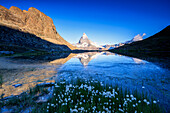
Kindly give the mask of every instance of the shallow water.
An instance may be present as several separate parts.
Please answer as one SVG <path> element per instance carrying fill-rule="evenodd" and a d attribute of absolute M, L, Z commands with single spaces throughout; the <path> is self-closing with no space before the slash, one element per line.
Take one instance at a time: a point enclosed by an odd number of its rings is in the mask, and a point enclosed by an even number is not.
<path fill-rule="evenodd" d="M 164 105 L 166 109 L 167 107 L 168 109 L 168 105 L 170 98 L 170 92 L 169 88 L 170 86 L 169 82 L 170 78 L 170 72 L 168 69 L 162 68 L 150 62 L 145 61 L 140 59 L 124 56 L 112 53 L 96 53 L 94 58 L 93 56 L 93 58 L 88 57 L 87 53 L 83 53 L 76 56 L 63 65 L 58 72 L 58 78 L 55 80 L 59 80 L 59 78 L 74 78 L 78 77 L 83 78 L 92 79 L 104 82 L 106 84 L 123 86 L 121 87 L 126 88 L 131 91 L 136 90 L 140 93 L 143 91 L 147 93 L 149 97 L 153 97 L 160 101 L 160 103 Z"/>
<path fill-rule="evenodd" d="M 157 99 L 161 104 L 165 106 L 166 109 L 169 109 L 170 95 L 170 89 L 169 91 L 170 83 L 170 76 L 169 78 L 170 73 L 169 69 L 163 68 L 150 62 L 145 61 L 140 59 L 129 57 L 107 52 L 100 52 L 102 53 L 94 52 L 88 52 L 90 53 L 85 53 L 65 55 L 62 59 L 57 57 L 55 60 L 54 54 L 51 60 L 49 56 L 45 56 L 46 60 L 44 60 L 44 56 L 40 61 L 34 60 L 37 58 L 31 57 L 34 61 L 29 58 L 23 58 L 25 59 L 19 58 L 0 58 L 0 71 L 2 75 L 3 80 L 2 87 L 0 90 L 0 94 L 5 94 L 6 97 L 12 95 L 17 95 L 23 92 L 39 83 L 46 82 L 53 82 L 58 81 L 62 78 L 70 79 L 79 77 L 88 79 L 92 79 L 104 82 L 106 84 L 114 85 L 118 85 L 128 89 L 128 90 L 132 91 L 137 89 L 138 92 L 143 92 L 141 91 L 147 92 L 149 97 L 153 97 Z M 21 86 L 13 87 L 18 84 L 22 84 Z"/>

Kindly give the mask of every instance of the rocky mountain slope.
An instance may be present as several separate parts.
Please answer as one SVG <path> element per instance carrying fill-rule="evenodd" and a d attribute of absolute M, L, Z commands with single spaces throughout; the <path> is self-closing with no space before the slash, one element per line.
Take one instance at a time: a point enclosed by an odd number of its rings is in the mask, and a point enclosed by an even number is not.
<path fill-rule="evenodd" d="M 13 29 L 5 26 L 0 25 L 0 51 L 12 51 L 16 53 L 21 53 L 25 51 L 39 50 L 44 51 L 70 51 L 70 49 L 65 45 L 61 45 L 52 43 L 48 41 L 44 40 L 40 38 L 35 35 L 28 33 L 22 32 L 18 30 Z"/>
<path fill-rule="evenodd" d="M 46 41 L 59 45 L 66 45 L 71 49 L 72 49 L 76 48 L 62 38 L 56 30 L 56 29 L 51 18 L 47 16 L 46 15 L 35 8 L 32 7 L 27 10 L 29 11 L 23 10 L 22 10 L 14 6 L 13 6 L 9 9 L 6 8 L 0 5 L 0 25 L 3 26 L 16 30 L 17 30 L 23 33 L 28 33 L 40 38 Z M 32 40 L 34 41 L 33 37 Z M 10 34 L 5 34 L 8 35 Z M 16 36 L 15 38 L 17 38 Z M 1 28 L 2 30 L 2 27 Z"/>

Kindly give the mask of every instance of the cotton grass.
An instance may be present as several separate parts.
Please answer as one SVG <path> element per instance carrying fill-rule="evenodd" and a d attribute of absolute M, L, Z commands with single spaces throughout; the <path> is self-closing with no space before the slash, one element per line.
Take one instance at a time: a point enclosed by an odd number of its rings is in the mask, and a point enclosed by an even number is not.
<path fill-rule="evenodd" d="M 121 86 L 119 89 L 116 85 L 115 87 L 109 86 L 104 86 L 102 82 L 95 81 L 93 80 L 89 81 L 81 79 L 78 79 L 77 82 L 72 83 L 68 83 L 64 80 L 57 83 L 56 83 L 54 92 L 53 97 L 49 102 L 51 104 L 47 104 L 44 111 L 52 113 L 52 112 L 63 113 L 82 112 L 87 113 L 91 112 L 92 113 L 103 113 L 110 112 L 108 113 L 115 112 L 128 112 L 130 113 L 135 112 L 139 113 L 144 112 L 142 113 L 148 112 L 146 113 L 155 112 L 161 112 L 160 108 L 156 100 L 152 101 L 149 101 L 146 97 L 128 93 L 127 92 L 123 92 Z"/>

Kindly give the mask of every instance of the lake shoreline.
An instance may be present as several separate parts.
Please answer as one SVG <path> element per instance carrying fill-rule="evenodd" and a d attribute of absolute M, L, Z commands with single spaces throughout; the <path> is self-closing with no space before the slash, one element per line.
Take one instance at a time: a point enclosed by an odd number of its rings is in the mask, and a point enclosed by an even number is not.
<path fill-rule="evenodd" d="M 170 57 L 167 55 L 170 55 L 170 52 L 168 51 L 137 51 L 133 50 L 135 51 L 131 50 L 133 51 L 120 50 L 114 49 L 115 50 L 110 50 L 108 51 L 113 52 L 115 53 L 127 56 L 134 57 L 145 60 L 151 62 L 155 63 L 155 64 L 160 66 L 164 68 L 170 69 L 170 64 L 169 66 L 170 62 Z"/>

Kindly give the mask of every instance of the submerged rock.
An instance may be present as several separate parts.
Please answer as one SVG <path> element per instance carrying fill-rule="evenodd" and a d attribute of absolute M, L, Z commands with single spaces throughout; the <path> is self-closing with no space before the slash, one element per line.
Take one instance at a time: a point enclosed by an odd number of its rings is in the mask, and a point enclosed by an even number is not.
<path fill-rule="evenodd" d="M 21 84 L 17 84 L 13 85 L 15 88 L 23 85 Z"/>
<path fill-rule="evenodd" d="M 35 101 L 38 103 L 40 103 L 47 102 L 51 97 L 52 99 L 54 88 L 54 86 L 48 88 L 49 93 L 45 95 L 38 97 L 39 98 Z"/>
<path fill-rule="evenodd" d="M 39 83 L 41 84 L 37 84 L 37 86 L 47 87 L 52 86 L 56 85 L 54 84 L 56 83 Z"/>

